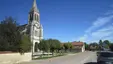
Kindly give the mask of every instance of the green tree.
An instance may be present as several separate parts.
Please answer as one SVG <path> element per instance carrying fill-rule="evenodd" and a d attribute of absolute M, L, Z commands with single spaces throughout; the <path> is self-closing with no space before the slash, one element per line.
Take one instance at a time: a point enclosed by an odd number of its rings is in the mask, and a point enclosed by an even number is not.
<path fill-rule="evenodd" d="M 70 44 L 68 43 L 64 43 L 65 53 L 69 48 L 70 50 Z"/>
<path fill-rule="evenodd" d="M 60 47 L 61 44 L 59 40 L 55 39 L 48 39 L 49 46 L 50 50 L 51 53 L 52 51 L 52 55 L 56 49 L 57 52 L 58 51 Z"/>
<path fill-rule="evenodd" d="M 113 51 L 113 43 L 111 43 L 110 46 L 110 50 Z"/>
<path fill-rule="evenodd" d="M 94 43 L 90 43 L 89 46 L 90 46 L 90 50 L 99 50 L 99 46 L 95 41 Z"/>
<path fill-rule="evenodd" d="M 85 50 L 89 50 L 89 45 L 87 43 L 83 43 L 85 44 Z"/>
<path fill-rule="evenodd" d="M 20 52 L 27 52 L 31 51 L 31 45 L 32 45 L 30 40 L 28 36 L 25 34 L 23 36 L 22 34 L 20 47 Z"/>
<path fill-rule="evenodd" d="M 60 41 L 55 39 L 53 43 L 55 44 L 55 48 L 56 52 L 58 52 L 60 47 L 61 47 L 61 45 Z"/>
<path fill-rule="evenodd" d="M 9 17 L 5 19 L 6 20 L 1 21 L 0 26 L 0 51 L 16 51 L 17 52 L 18 51 L 20 46 L 19 47 L 21 40 L 21 36 L 19 31 L 17 27 L 18 26 L 16 22 L 12 17 Z"/>
<path fill-rule="evenodd" d="M 110 41 L 108 40 L 104 40 L 106 41 L 103 41 L 104 48 L 105 48 L 109 49 L 110 43 Z"/>
<path fill-rule="evenodd" d="M 101 50 L 103 46 L 103 44 L 102 40 L 99 40 L 99 50 Z"/>
<path fill-rule="evenodd" d="M 49 50 L 49 45 L 47 41 L 48 40 L 43 40 L 45 39 L 41 40 L 39 44 L 38 43 L 38 48 L 43 51 L 43 53 L 44 55 L 44 52 L 48 52 Z"/>
<path fill-rule="evenodd" d="M 69 45 L 70 53 L 74 47 L 71 42 L 70 44 L 69 42 Z"/>
<path fill-rule="evenodd" d="M 102 40 L 99 40 L 99 44 L 101 47 L 103 43 Z"/>
<path fill-rule="evenodd" d="M 64 47 L 61 43 L 60 45 L 60 49 L 59 47 L 58 54 L 60 50 L 61 52 L 59 53 L 62 53 L 64 48 Z"/>
<path fill-rule="evenodd" d="M 53 40 L 54 39 L 48 39 L 47 42 L 48 43 L 50 52 L 52 52 L 53 55 L 55 48 L 55 44 Z"/>
<path fill-rule="evenodd" d="M 59 50 L 61 50 L 62 46 L 61 48 L 61 44 L 59 40 L 55 39 L 49 39 L 47 40 L 41 40 L 39 44 L 38 45 L 39 49 L 43 51 L 44 52 L 50 52 L 54 55 L 55 50 L 58 54 Z"/>

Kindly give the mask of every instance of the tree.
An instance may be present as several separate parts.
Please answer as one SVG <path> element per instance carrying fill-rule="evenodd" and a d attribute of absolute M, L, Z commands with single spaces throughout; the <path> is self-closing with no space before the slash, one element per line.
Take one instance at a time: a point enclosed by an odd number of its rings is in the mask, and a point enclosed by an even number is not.
<path fill-rule="evenodd" d="M 38 43 L 38 48 L 43 51 L 43 53 L 44 55 L 44 52 L 48 52 L 49 48 L 49 44 L 48 44 L 47 40 L 43 40 L 45 39 L 41 40 L 39 44 Z"/>
<path fill-rule="evenodd" d="M 99 40 L 99 50 L 102 50 L 103 44 L 102 40 Z"/>
<path fill-rule="evenodd" d="M 38 48 L 42 51 L 44 52 L 42 53 L 47 52 L 51 52 L 53 56 L 54 54 L 54 52 L 59 53 L 59 52 L 63 47 L 61 45 L 60 41 L 56 39 L 49 39 L 45 40 L 41 40 L 39 44 L 38 43 Z"/>
<path fill-rule="evenodd" d="M 99 45 L 102 45 L 103 43 L 101 39 L 99 42 Z"/>
<path fill-rule="evenodd" d="M 58 52 L 58 54 L 60 50 L 62 54 L 64 48 L 63 44 L 60 43 L 60 48 L 59 46 Z"/>
<path fill-rule="evenodd" d="M 1 21 L 0 26 L 0 51 L 16 51 L 17 52 L 18 51 L 20 46 L 19 46 L 21 42 L 21 36 L 19 31 L 17 27 L 18 26 L 16 22 L 12 17 L 9 17 L 5 19 L 6 20 Z"/>
<path fill-rule="evenodd" d="M 52 55 L 56 49 L 57 52 L 58 51 L 60 47 L 61 44 L 59 40 L 53 39 L 48 39 L 47 43 L 48 42 L 49 43 L 50 51 L 51 53 L 52 51 Z"/>
<path fill-rule="evenodd" d="M 69 43 L 69 44 L 70 49 L 69 47 L 70 51 L 71 52 L 74 46 L 73 47 L 72 43 Z"/>
<path fill-rule="evenodd" d="M 99 50 L 99 46 L 95 41 L 94 43 L 90 43 L 89 46 L 90 46 L 90 50 Z"/>
<path fill-rule="evenodd" d="M 53 43 L 55 44 L 55 48 L 56 52 L 58 52 L 60 47 L 61 47 L 61 44 L 59 40 L 54 39 L 54 42 Z"/>
<path fill-rule="evenodd" d="M 111 43 L 110 48 L 111 51 L 113 51 L 113 43 Z"/>
<path fill-rule="evenodd" d="M 70 44 L 68 43 L 64 43 L 65 53 L 69 48 L 70 50 Z"/>
<path fill-rule="evenodd" d="M 60 45 L 61 45 L 60 41 L 55 39 L 49 39 L 47 40 L 41 40 L 39 44 L 38 45 L 39 49 L 43 51 L 44 52 L 52 52 L 52 55 L 56 49 L 56 52 L 60 52 L 59 51 L 61 47 Z"/>
<path fill-rule="evenodd" d="M 83 43 L 85 44 L 85 50 L 89 50 L 89 45 L 87 43 Z"/>
<path fill-rule="evenodd" d="M 110 44 L 109 40 L 105 40 L 103 43 L 104 47 L 105 48 L 109 49 Z"/>
<path fill-rule="evenodd" d="M 48 39 L 47 42 L 49 45 L 49 49 L 51 53 L 52 51 L 52 55 L 55 49 L 55 44 L 53 40 L 54 39 Z"/>
<path fill-rule="evenodd" d="M 19 52 L 29 52 L 31 49 L 31 45 L 32 45 L 30 40 L 28 36 L 25 34 L 23 36 L 22 34 L 21 40 L 20 49 L 23 50 Z"/>

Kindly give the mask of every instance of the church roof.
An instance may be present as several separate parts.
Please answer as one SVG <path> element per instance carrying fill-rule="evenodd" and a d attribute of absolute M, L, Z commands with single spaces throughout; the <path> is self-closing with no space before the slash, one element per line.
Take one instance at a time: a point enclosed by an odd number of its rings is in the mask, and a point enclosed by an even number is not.
<path fill-rule="evenodd" d="M 27 26 L 27 24 L 22 25 L 18 26 L 19 31 L 23 31 Z"/>
<path fill-rule="evenodd" d="M 33 3 L 32 7 L 30 11 L 31 12 L 39 12 L 38 8 L 37 7 L 36 0 L 34 0 Z"/>

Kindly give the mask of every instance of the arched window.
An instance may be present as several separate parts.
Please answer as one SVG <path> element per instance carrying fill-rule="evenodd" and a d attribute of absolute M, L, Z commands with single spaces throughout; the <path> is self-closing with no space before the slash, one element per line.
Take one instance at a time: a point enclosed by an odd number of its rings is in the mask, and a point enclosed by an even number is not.
<path fill-rule="evenodd" d="M 33 21 L 34 19 L 34 15 L 33 13 L 31 18 L 32 18 Z"/>
<path fill-rule="evenodd" d="M 33 19 L 33 14 L 30 14 L 29 18 L 31 22 Z"/>
<path fill-rule="evenodd" d="M 37 16 L 37 22 L 38 20 L 38 14 Z"/>
<path fill-rule="evenodd" d="M 36 18 L 37 15 L 35 13 L 35 21 L 37 17 Z"/>
<path fill-rule="evenodd" d="M 31 17 L 32 17 L 30 13 L 30 17 L 29 17 L 31 21 Z"/>

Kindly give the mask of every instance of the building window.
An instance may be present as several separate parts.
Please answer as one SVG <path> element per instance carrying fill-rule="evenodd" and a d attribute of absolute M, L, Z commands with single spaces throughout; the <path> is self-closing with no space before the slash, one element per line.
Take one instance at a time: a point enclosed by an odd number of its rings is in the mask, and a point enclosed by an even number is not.
<path fill-rule="evenodd" d="M 35 31 L 35 36 L 37 36 L 37 34 L 38 34 L 36 30 Z"/>
<path fill-rule="evenodd" d="M 38 30 L 36 31 L 35 29 L 35 36 L 39 37 L 37 36 L 39 36 L 39 31 Z"/>
<path fill-rule="evenodd" d="M 30 19 L 31 22 L 33 19 L 33 14 L 31 12 L 30 16 L 29 20 Z"/>
<path fill-rule="evenodd" d="M 36 15 L 37 16 L 35 13 L 35 20 L 37 19 Z"/>
<path fill-rule="evenodd" d="M 38 20 L 38 14 L 37 16 L 37 22 Z"/>
<path fill-rule="evenodd" d="M 32 14 L 30 14 L 30 20 L 32 20 Z"/>

